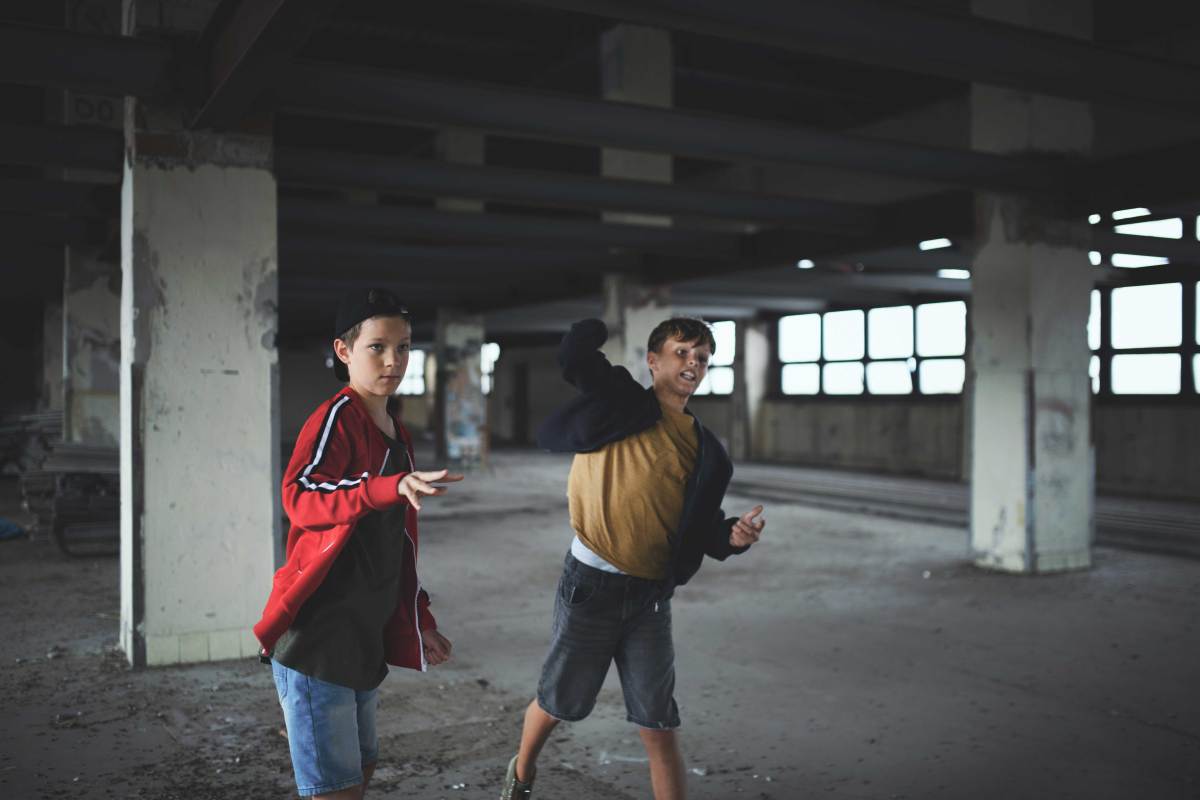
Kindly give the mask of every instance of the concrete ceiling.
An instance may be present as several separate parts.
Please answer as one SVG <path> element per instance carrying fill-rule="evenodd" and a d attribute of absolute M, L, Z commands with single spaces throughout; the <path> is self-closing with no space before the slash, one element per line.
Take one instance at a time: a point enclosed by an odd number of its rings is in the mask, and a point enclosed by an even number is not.
<path fill-rule="evenodd" d="M 672 285 L 680 309 L 731 317 L 969 293 L 969 282 L 937 278 L 937 268 L 966 266 L 971 238 L 971 189 L 1066 194 L 1083 212 L 1131 204 L 1192 202 L 1200 139 L 1200 71 L 1181 44 L 1198 31 L 1198 14 L 1180 4 L 1161 5 L 1131 33 L 1121 4 L 1095 3 L 1096 43 L 973 17 L 959 0 L 900 5 L 879 0 L 686 0 L 475 0 L 403 5 L 383 0 L 283 0 L 269 4 L 227 1 L 162 5 L 165 28 L 119 37 L 115 21 L 67 27 L 67 13 L 53 3 L 10 3 L 0 17 L 0 164 L 0 232 L 35 249 L 89 241 L 117 253 L 116 186 L 124 148 L 118 120 L 106 126 L 61 126 L 51 109 L 65 91 L 121 96 L 181 107 L 195 129 L 272 131 L 278 153 L 282 330 L 298 337 L 338 287 L 384 281 L 402 285 L 414 306 L 453 304 L 486 312 L 490 327 L 516 335 L 556 329 L 583 308 L 595 309 L 602 274 L 619 271 Z M 966 96 L 972 80 L 1089 101 L 1100 111 L 1168 120 L 1146 139 L 1132 131 L 1108 138 L 1104 157 L 1077 161 L 973 152 L 966 145 Z M 601 100 L 599 36 L 620 21 L 664 27 L 673 32 L 675 106 L 666 110 Z M 648 150 L 672 156 L 674 182 L 662 184 L 599 177 L 602 147 Z M 482 165 L 451 164 L 438 156 L 439 131 L 465 128 L 487 135 Z M 605 210 L 674 217 L 671 229 L 604 220 Z M 921 253 L 916 241 L 950 235 L 959 251 Z M 478 211 L 438 209 L 443 197 L 471 198 Z M 799 258 L 814 259 L 815 270 L 795 270 Z"/>

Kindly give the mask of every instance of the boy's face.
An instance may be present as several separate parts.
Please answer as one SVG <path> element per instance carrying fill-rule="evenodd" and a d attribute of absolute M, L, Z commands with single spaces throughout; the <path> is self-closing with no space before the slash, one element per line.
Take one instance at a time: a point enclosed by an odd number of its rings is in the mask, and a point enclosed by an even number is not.
<path fill-rule="evenodd" d="M 653 377 L 653 383 L 656 389 L 663 389 L 685 398 L 691 396 L 706 376 L 712 353 L 707 342 L 687 342 L 674 338 L 668 338 L 657 353 L 652 351 L 647 354 L 647 362 Z"/>
<path fill-rule="evenodd" d="M 359 335 L 351 349 L 341 338 L 334 341 L 335 355 L 347 366 L 351 385 L 361 393 L 385 397 L 394 394 L 403 378 L 409 362 L 412 333 L 410 324 L 402 317 L 376 317 L 365 320 L 361 325 Z"/>

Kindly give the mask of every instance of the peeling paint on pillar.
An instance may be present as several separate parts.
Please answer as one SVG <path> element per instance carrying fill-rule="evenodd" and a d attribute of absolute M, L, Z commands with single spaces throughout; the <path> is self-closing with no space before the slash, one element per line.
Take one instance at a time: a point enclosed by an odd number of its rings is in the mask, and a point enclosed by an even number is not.
<path fill-rule="evenodd" d="M 131 659 L 151 665 L 250 656 L 258 649 L 249 628 L 261 611 L 274 566 L 278 516 L 278 431 L 276 182 L 270 171 L 270 142 L 185 133 L 139 134 L 128 152 L 122 196 L 122 591 L 122 643 Z"/>
<path fill-rule="evenodd" d="M 1093 459 L 1089 431 L 1090 383 L 1087 373 L 1086 323 L 1092 274 L 1086 256 L 1086 227 L 1052 204 L 1013 196 L 983 194 L 977 200 L 980 242 L 973 265 L 971 392 L 973 424 L 971 517 L 972 547 L 978 564 L 1007 571 L 1042 572 L 1089 566 L 1092 531 Z"/>

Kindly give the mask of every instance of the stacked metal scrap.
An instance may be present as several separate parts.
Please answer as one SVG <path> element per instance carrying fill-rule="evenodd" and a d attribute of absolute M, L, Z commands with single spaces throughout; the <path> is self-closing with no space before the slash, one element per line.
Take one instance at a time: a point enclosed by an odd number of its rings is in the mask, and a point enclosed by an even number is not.
<path fill-rule="evenodd" d="M 24 414 L 12 414 L 0 417 L 0 474 L 22 475 L 29 471 L 39 469 L 54 446 L 62 440 L 63 416 L 62 411 L 47 411 Z"/>

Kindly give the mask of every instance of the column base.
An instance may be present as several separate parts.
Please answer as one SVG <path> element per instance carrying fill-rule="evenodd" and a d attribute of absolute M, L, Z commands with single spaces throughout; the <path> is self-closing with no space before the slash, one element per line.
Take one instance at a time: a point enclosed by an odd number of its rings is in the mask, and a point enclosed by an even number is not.
<path fill-rule="evenodd" d="M 1088 547 L 1074 550 L 1043 552 L 1035 555 L 1033 559 L 1027 560 L 1023 552 L 1009 553 L 977 553 L 974 561 L 975 566 L 986 570 L 1016 574 L 1048 574 L 1089 569 L 1092 565 L 1091 552 Z"/>

